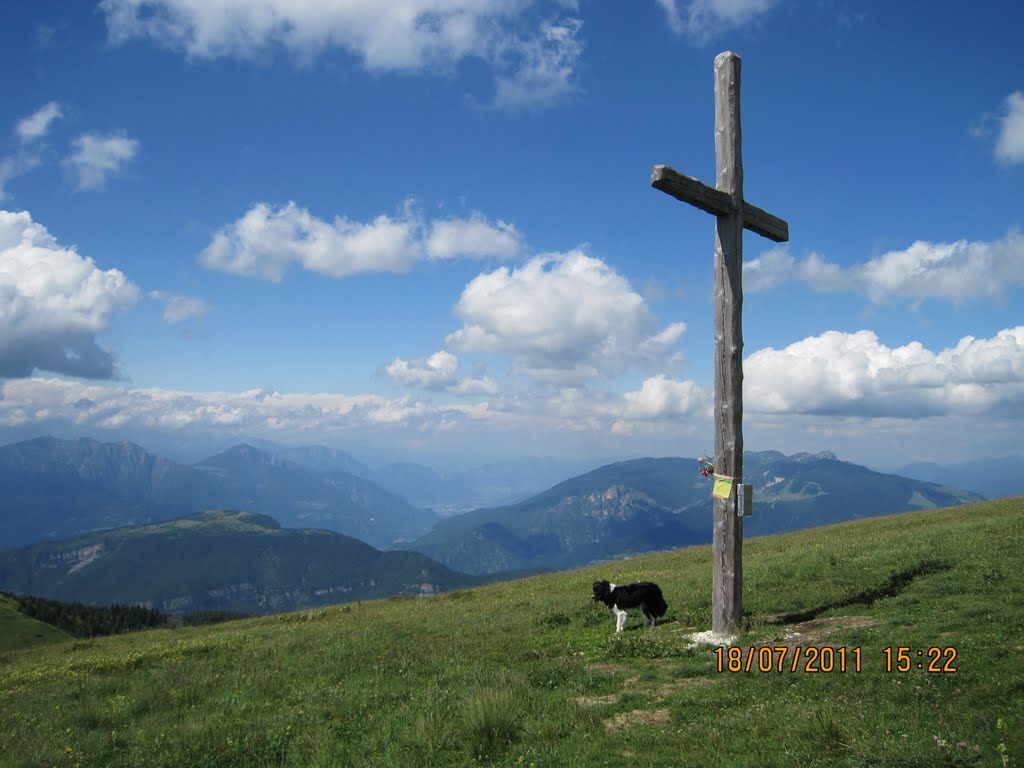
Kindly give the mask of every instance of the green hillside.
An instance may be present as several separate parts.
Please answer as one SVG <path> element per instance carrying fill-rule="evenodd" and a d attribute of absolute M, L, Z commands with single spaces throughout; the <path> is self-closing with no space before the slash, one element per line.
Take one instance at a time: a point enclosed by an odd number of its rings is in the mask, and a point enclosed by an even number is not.
<path fill-rule="evenodd" d="M 1008 766 L 1024 764 L 1024 578 L 1024 498 L 882 517 L 747 541 L 744 548 L 745 622 L 734 652 L 690 646 L 689 633 L 710 628 L 710 550 L 702 546 L 423 598 L 400 598 L 322 608 L 195 629 L 158 630 L 0 654 L 0 766 L 628 766 L 890 766 L 913 767 Z M 619 636 L 610 611 L 589 601 L 592 580 L 657 580 L 670 603 L 666 620 L 654 630 L 643 630 L 636 614 Z"/>
<path fill-rule="evenodd" d="M 57 628 L 25 615 L 19 611 L 17 601 L 0 593 L 0 652 L 26 648 L 68 640 L 72 636 Z"/>
<path fill-rule="evenodd" d="M 479 584 L 482 579 L 457 573 L 416 552 L 382 552 L 357 539 L 327 530 L 282 528 L 274 518 L 249 512 L 212 511 L 151 525 L 121 528 L 0 553 L 0 589 L 69 602 L 141 605 L 171 614 L 217 611 L 257 614 L 273 613 L 347 601 L 373 599 L 398 594 L 422 594 Z"/>

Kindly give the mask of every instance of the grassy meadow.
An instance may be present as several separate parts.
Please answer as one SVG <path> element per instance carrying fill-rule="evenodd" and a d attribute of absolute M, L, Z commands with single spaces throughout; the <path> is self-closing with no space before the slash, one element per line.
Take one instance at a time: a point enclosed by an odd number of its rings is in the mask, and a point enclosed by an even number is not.
<path fill-rule="evenodd" d="M 0 652 L 0 766 L 638 766 L 1024 766 L 1024 498 L 880 518 L 778 536 L 748 539 L 744 546 L 744 624 L 733 653 L 690 644 L 689 634 L 710 628 L 710 547 L 696 547 L 424 598 L 393 598 L 195 628 L 150 631 L 92 640 L 71 640 Z M 632 613 L 625 633 L 615 635 L 612 613 L 589 600 L 591 581 L 657 580 L 670 606 L 665 622 L 649 632 Z"/>

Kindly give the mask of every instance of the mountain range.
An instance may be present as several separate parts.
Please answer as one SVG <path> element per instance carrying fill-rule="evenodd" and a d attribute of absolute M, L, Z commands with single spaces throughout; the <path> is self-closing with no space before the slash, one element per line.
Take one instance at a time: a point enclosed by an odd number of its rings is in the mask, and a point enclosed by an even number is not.
<path fill-rule="evenodd" d="M 0 590 L 71 602 L 141 605 L 171 614 L 216 611 L 262 614 L 289 611 L 305 607 L 394 596 L 429 594 L 482 583 L 480 578 L 457 573 L 416 552 L 399 551 L 383 552 L 348 536 L 324 530 L 284 529 L 271 517 L 248 512 L 214 511 L 154 524 L 126 527 L 0 553 Z"/>
<path fill-rule="evenodd" d="M 58 598 L 140 602 L 167 611 L 222 609 L 266 612 L 307 604 L 451 588 L 474 577 L 524 570 L 560 569 L 644 552 L 705 543 L 711 540 L 711 485 L 692 458 L 647 458 L 609 464 L 562 481 L 519 501 L 445 517 L 415 506 L 357 472 L 383 477 L 340 450 L 311 447 L 273 454 L 243 443 L 188 467 L 160 458 L 134 444 L 40 438 L 0 447 L 0 550 L 7 550 L 0 588 Z M 743 522 L 747 536 L 789 531 L 863 517 L 958 504 L 982 498 L 977 493 L 876 471 L 838 459 L 832 453 L 786 455 L 769 451 L 745 453 L 745 474 L 755 491 L 754 514 Z M 445 479 L 423 466 L 389 464 L 393 477 L 419 478 L 423 488 Z M 494 480 L 514 474 L 496 468 Z M 162 576 L 151 582 L 146 568 Z M 396 545 L 402 553 L 380 552 Z"/>
<path fill-rule="evenodd" d="M 287 527 L 320 527 L 358 538 L 381 549 L 425 533 L 438 518 L 432 511 L 420 509 L 366 479 L 338 470 L 319 472 L 242 444 L 188 467 L 158 457 L 131 443 L 102 443 L 89 439 L 66 440 L 44 437 L 0 447 L 0 481 L 5 491 L 0 497 L 0 550 L 47 540 L 56 540 L 91 531 L 160 521 L 214 509 L 238 509 L 270 515 Z"/>
<path fill-rule="evenodd" d="M 593 468 L 595 462 L 543 457 L 519 457 L 448 472 L 440 472 L 429 466 L 409 461 L 387 463 L 374 469 L 342 450 L 317 446 L 287 447 L 264 441 L 257 441 L 253 444 L 266 453 L 321 472 L 341 471 L 366 479 L 403 498 L 415 506 L 433 509 L 445 517 L 476 509 L 513 503 L 527 498 L 550 487 L 564 479 Z"/>
<path fill-rule="evenodd" d="M 611 464 L 563 482 L 518 504 L 476 511 L 439 521 L 431 531 L 407 546 L 462 572 L 481 574 L 521 568 L 566 568 L 641 552 L 706 543 L 711 540 L 711 487 L 694 460 L 677 458 L 648 458 Z M 754 486 L 754 515 L 743 522 L 746 535 L 777 533 L 864 517 L 953 505 L 981 499 L 978 494 L 875 471 L 839 460 L 831 453 L 786 455 L 770 451 L 744 454 L 746 481 Z"/>
<path fill-rule="evenodd" d="M 988 498 L 1024 495 L 1024 456 L 1005 456 L 989 458 L 977 458 L 946 464 L 939 464 L 931 462 L 917 462 L 900 467 L 896 470 L 898 474 L 931 482 L 960 487 L 976 492 Z"/>

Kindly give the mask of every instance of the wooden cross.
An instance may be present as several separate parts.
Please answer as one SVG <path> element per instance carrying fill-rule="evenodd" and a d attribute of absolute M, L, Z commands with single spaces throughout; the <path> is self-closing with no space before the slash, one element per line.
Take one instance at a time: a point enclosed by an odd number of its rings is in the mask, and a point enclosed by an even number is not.
<path fill-rule="evenodd" d="M 724 52 L 715 57 L 715 130 L 717 180 L 715 189 L 663 165 L 654 166 L 651 178 L 651 186 L 717 216 L 714 264 L 715 280 L 715 474 L 733 478 L 733 491 L 728 498 L 714 498 L 712 626 L 713 635 L 722 638 L 731 635 L 742 614 L 742 552 L 743 522 L 737 507 L 736 487 L 742 482 L 743 466 L 742 409 L 742 230 L 746 228 L 779 243 L 789 240 L 788 223 L 744 201 L 741 147 L 740 98 L 740 57 L 732 52 Z"/>

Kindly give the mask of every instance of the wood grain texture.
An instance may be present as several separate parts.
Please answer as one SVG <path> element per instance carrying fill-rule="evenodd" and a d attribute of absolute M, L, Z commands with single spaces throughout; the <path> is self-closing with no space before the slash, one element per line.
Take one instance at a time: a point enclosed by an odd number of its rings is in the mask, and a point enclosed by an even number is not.
<path fill-rule="evenodd" d="M 714 396 L 716 472 L 741 480 L 743 476 L 742 321 L 742 287 L 743 179 L 740 112 L 740 59 L 734 53 L 726 52 L 715 58 L 715 128 L 717 189 L 729 196 L 733 211 L 717 218 L 714 263 L 715 289 L 715 392 Z M 729 498 L 713 498 L 713 576 L 712 631 L 717 636 L 731 635 L 742 614 L 742 540 L 743 522 L 736 509 L 736 494 L 734 489 Z"/>
<path fill-rule="evenodd" d="M 694 178 L 681 173 L 666 165 L 654 165 L 651 175 L 651 186 L 679 200 L 690 204 L 716 216 L 732 213 L 732 202 L 729 195 Z M 743 227 L 775 242 L 786 242 L 789 238 L 788 223 L 782 219 L 773 215 L 754 205 L 744 201 L 743 206 Z"/>
<path fill-rule="evenodd" d="M 741 60 L 737 54 L 726 51 L 715 58 L 715 107 L 716 187 L 712 187 L 663 165 L 655 165 L 651 174 L 651 186 L 717 217 L 714 259 L 715 349 L 714 439 L 716 473 L 735 478 L 734 489 L 728 498 L 713 498 L 713 562 L 712 633 L 722 639 L 733 634 L 742 614 L 742 559 L 743 519 L 738 510 L 735 486 L 743 481 L 743 420 L 742 247 L 744 228 L 777 242 L 789 241 L 788 222 L 744 201 L 740 101 Z"/>

